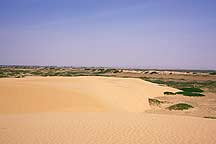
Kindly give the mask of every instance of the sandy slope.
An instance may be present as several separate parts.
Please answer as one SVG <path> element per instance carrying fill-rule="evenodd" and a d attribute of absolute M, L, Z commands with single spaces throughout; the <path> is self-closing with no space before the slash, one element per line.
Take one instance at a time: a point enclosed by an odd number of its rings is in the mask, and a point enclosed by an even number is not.
<path fill-rule="evenodd" d="M 26 114 L 0 116 L 0 143 L 3 144 L 152 144 L 216 144 L 216 139 L 215 135 L 216 131 L 216 121 L 209 119 L 191 117 L 181 116 L 155 115 L 152 114 L 136 113 L 72 113 L 48 113 Z"/>
<path fill-rule="evenodd" d="M 118 112 L 116 111 L 138 112 L 142 112 L 149 108 L 148 97 L 163 96 L 163 91 L 176 91 L 176 89 L 168 87 L 165 87 L 138 79 L 126 78 L 97 77 L 85 76 L 87 77 L 71 77 L 73 78 L 65 77 L 31 77 L 18 79 L 14 78 L 0 79 L 0 113 L 14 113 L 37 112 L 57 112 L 67 111 L 84 112 L 110 111 Z"/>
<path fill-rule="evenodd" d="M 147 101 L 148 97 L 162 96 L 164 91 L 176 91 L 176 89 L 164 87 L 137 79 L 110 78 L 104 77 L 80 77 L 70 78 L 50 77 L 46 78 L 38 77 L 27 77 L 29 78 L 17 79 L 10 78 L 6 79 L 0 79 L 0 144 L 116 144 L 149 144 L 153 143 L 174 144 L 212 144 L 216 143 L 216 121 L 208 119 L 191 117 L 179 116 L 157 115 L 143 113 L 149 106 Z"/>

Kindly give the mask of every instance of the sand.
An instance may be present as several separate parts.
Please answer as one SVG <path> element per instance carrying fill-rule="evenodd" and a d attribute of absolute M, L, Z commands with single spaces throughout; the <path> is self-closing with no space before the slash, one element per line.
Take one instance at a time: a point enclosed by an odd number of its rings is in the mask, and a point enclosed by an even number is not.
<path fill-rule="evenodd" d="M 191 117 L 181 116 L 158 115 L 141 113 L 129 113 L 125 112 L 121 113 L 83 113 L 67 112 L 65 113 L 47 113 L 25 114 L 14 115 L 0 116 L 0 143 L 3 144 L 216 144 L 216 139 L 215 135 L 216 131 L 216 121 L 209 119 Z"/>
<path fill-rule="evenodd" d="M 208 119 L 194 117 L 153 114 L 143 112 L 149 109 L 148 98 L 150 97 L 163 96 L 163 91 L 178 91 L 175 89 L 157 85 L 138 79 L 127 78 L 93 77 L 75 77 L 71 78 L 51 77 L 44 78 L 40 77 L 26 77 L 28 78 L 16 79 L 12 78 L 0 79 L 0 144 L 46 144 L 50 143 L 57 144 L 112 144 L 116 143 L 121 144 L 174 144 L 172 143 L 181 144 L 212 144 L 216 143 L 216 120 Z"/>
<path fill-rule="evenodd" d="M 143 112 L 147 109 L 149 109 L 149 105 L 148 100 L 149 97 L 162 96 L 164 91 L 170 91 L 174 92 L 178 90 L 173 88 L 162 86 L 138 79 L 128 78 L 119 78 L 88 76 L 82 77 L 30 77 L 18 79 L 16 78 L 12 78 L 0 79 L 0 113 L 15 113 L 38 112 L 66 112 L 64 111 L 82 112 Z"/>

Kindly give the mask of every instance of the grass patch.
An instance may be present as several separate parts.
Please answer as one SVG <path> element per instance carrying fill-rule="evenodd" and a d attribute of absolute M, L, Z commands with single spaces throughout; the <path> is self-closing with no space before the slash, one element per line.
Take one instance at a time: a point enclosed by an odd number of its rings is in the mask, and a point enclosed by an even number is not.
<path fill-rule="evenodd" d="M 167 109 L 172 110 L 187 110 L 191 108 L 193 108 L 193 106 L 185 103 L 177 103 L 179 104 L 175 104 L 168 107 Z"/>
<path fill-rule="evenodd" d="M 170 92 L 164 92 L 164 95 L 176 95 L 176 93 Z"/>
<path fill-rule="evenodd" d="M 155 106 L 156 105 L 157 106 L 163 103 L 164 103 L 164 102 L 157 99 L 155 99 L 149 98 L 148 100 L 150 105 L 154 105 Z"/>

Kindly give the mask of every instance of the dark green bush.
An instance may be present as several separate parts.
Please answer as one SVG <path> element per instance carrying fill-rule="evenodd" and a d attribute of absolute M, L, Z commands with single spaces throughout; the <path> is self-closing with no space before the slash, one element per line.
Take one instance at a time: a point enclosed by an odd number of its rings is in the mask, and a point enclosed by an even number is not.
<path fill-rule="evenodd" d="M 149 98 L 148 100 L 150 105 L 159 105 L 164 102 L 161 101 L 156 99 Z"/>
<path fill-rule="evenodd" d="M 179 104 L 175 104 L 168 107 L 167 109 L 172 110 L 187 110 L 191 108 L 192 108 L 194 107 L 190 105 L 185 103 L 177 103 Z"/>

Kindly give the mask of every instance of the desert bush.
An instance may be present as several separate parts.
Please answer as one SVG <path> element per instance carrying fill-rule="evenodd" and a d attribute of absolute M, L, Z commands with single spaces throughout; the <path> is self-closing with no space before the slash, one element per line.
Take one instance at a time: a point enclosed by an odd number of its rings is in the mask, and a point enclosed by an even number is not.
<path fill-rule="evenodd" d="M 168 107 L 167 109 L 172 110 L 187 110 L 191 108 L 193 108 L 193 106 L 185 103 L 177 103 L 179 104 L 175 104 Z"/>
<path fill-rule="evenodd" d="M 119 73 L 121 71 L 118 70 L 114 70 L 113 73 Z"/>
<path fill-rule="evenodd" d="M 149 98 L 148 100 L 150 105 L 159 105 L 164 102 L 161 101 L 156 99 Z"/>
<path fill-rule="evenodd" d="M 158 74 L 158 72 L 152 71 L 154 72 L 150 72 L 150 74 Z"/>

